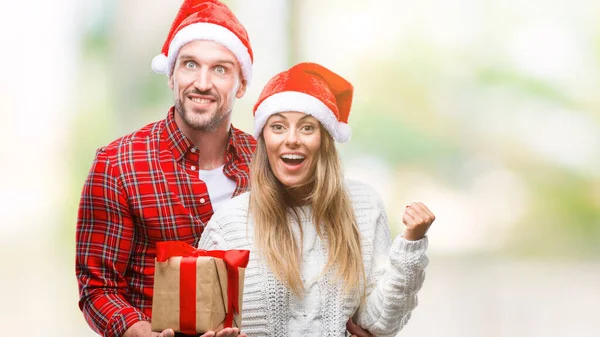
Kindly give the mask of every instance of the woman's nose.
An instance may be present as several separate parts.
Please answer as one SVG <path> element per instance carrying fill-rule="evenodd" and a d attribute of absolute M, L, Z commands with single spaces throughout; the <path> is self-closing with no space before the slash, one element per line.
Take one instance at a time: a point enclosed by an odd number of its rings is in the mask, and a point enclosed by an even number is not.
<path fill-rule="evenodd" d="M 297 145 L 299 144 L 299 138 L 297 132 L 293 129 L 291 129 L 288 133 L 286 139 L 286 143 L 288 146 Z"/>

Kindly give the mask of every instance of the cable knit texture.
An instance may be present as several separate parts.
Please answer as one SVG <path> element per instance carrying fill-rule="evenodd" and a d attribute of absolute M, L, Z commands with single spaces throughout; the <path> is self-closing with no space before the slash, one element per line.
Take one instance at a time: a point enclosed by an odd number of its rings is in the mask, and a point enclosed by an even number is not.
<path fill-rule="evenodd" d="M 346 321 L 353 316 L 357 323 L 378 337 L 393 336 L 407 323 L 413 310 L 417 305 L 417 294 L 423 283 L 428 259 L 425 254 L 428 242 L 426 238 L 416 241 L 408 241 L 399 236 L 392 243 L 385 209 L 380 197 L 373 189 L 362 183 L 346 180 L 346 186 L 351 198 L 360 232 L 367 285 L 367 296 L 362 305 L 356 294 L 347 294 L 342 291 L 341 284 L 332 277 L 332 272 L 321 274 L 322 268 L 326 265 L 328 253 L 326 244 L 318 236 L 311 218 L 310 207 L 302 207 L 299 212 L 304 233 L 302 267 L 302 278 L 306 290 L 303 298 L 297 298 L 275 277 L 253 244 L 254 233 L 251 219 L 248 214 L 249 194 L 245 193 L 228 201 L 212 218 L 203 233 L 199 245 L 201 249 L 247 249 L 251 251 L 249 263 L 246 272 L 243 298 L 242 329 L 249 337 L 268 336 L 346 336 Z M 299 236 L 300 230 L 295 225 L 295 233 Z"/>

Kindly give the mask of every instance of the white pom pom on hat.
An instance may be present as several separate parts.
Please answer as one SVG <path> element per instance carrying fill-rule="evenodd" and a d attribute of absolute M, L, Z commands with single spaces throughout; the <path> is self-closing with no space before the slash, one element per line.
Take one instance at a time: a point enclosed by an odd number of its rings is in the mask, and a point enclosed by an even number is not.
<path fill-rule="evenodd" d="M 161 73 L 163 74 L 167 73 L 167 67 L 168 61 L 167 57 L 163 54 L 162 53 L 160 54 L 155 56 L 152 61 L 151 66 L 152 70 L 157 73 Z"/>

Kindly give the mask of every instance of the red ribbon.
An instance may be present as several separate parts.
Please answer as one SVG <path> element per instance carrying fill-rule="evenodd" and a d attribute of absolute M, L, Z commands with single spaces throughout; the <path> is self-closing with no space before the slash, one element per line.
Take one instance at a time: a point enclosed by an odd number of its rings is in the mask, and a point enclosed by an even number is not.
<path fill-rule="evenodd" d="M 179 241 L 166 241 L 162 242 L 157 242 L 157 262 L 166 262 L 170 257 L 181 256 L 180 273 L 180 332 L 187 334 L 196 334 L 196 261 L 198 256 L 208 256 L 222 259 L 225 263 L 227 268 L 228 280 L 227 290 L 228 298 L 228 303 L 227 314 L 224 323 L 225 328 L 232 326 L 234 313 L 239 314 L 239 278 L 238 267 L 246 268 L 249 260 L 249 250 L 229 250 L 225 251 L 219 250 L 204 250 L 196 249 L 187 243 Z"/>

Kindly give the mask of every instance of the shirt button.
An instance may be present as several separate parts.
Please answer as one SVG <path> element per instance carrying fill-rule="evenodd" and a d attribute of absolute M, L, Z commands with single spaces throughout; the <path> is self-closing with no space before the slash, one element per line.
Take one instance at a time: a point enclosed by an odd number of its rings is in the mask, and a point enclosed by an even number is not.
<path fill-rule="evenodd" d="M 204 204 L 206 200 L 204 199 L 206 198 L 200 198 L 200 200 L 199 200 L 201 204 Z"/>
<path fill-rule="evenodd" d="M 191 152 L 195 153 L 197 150 L 195 147 L 192 147 L 191 150 Z"/>
<path fill-rule="evenodd" d="M 191 168 L 192 171 L 195 171 L 196 170 L 196 166 L 192 165 Z"/>

